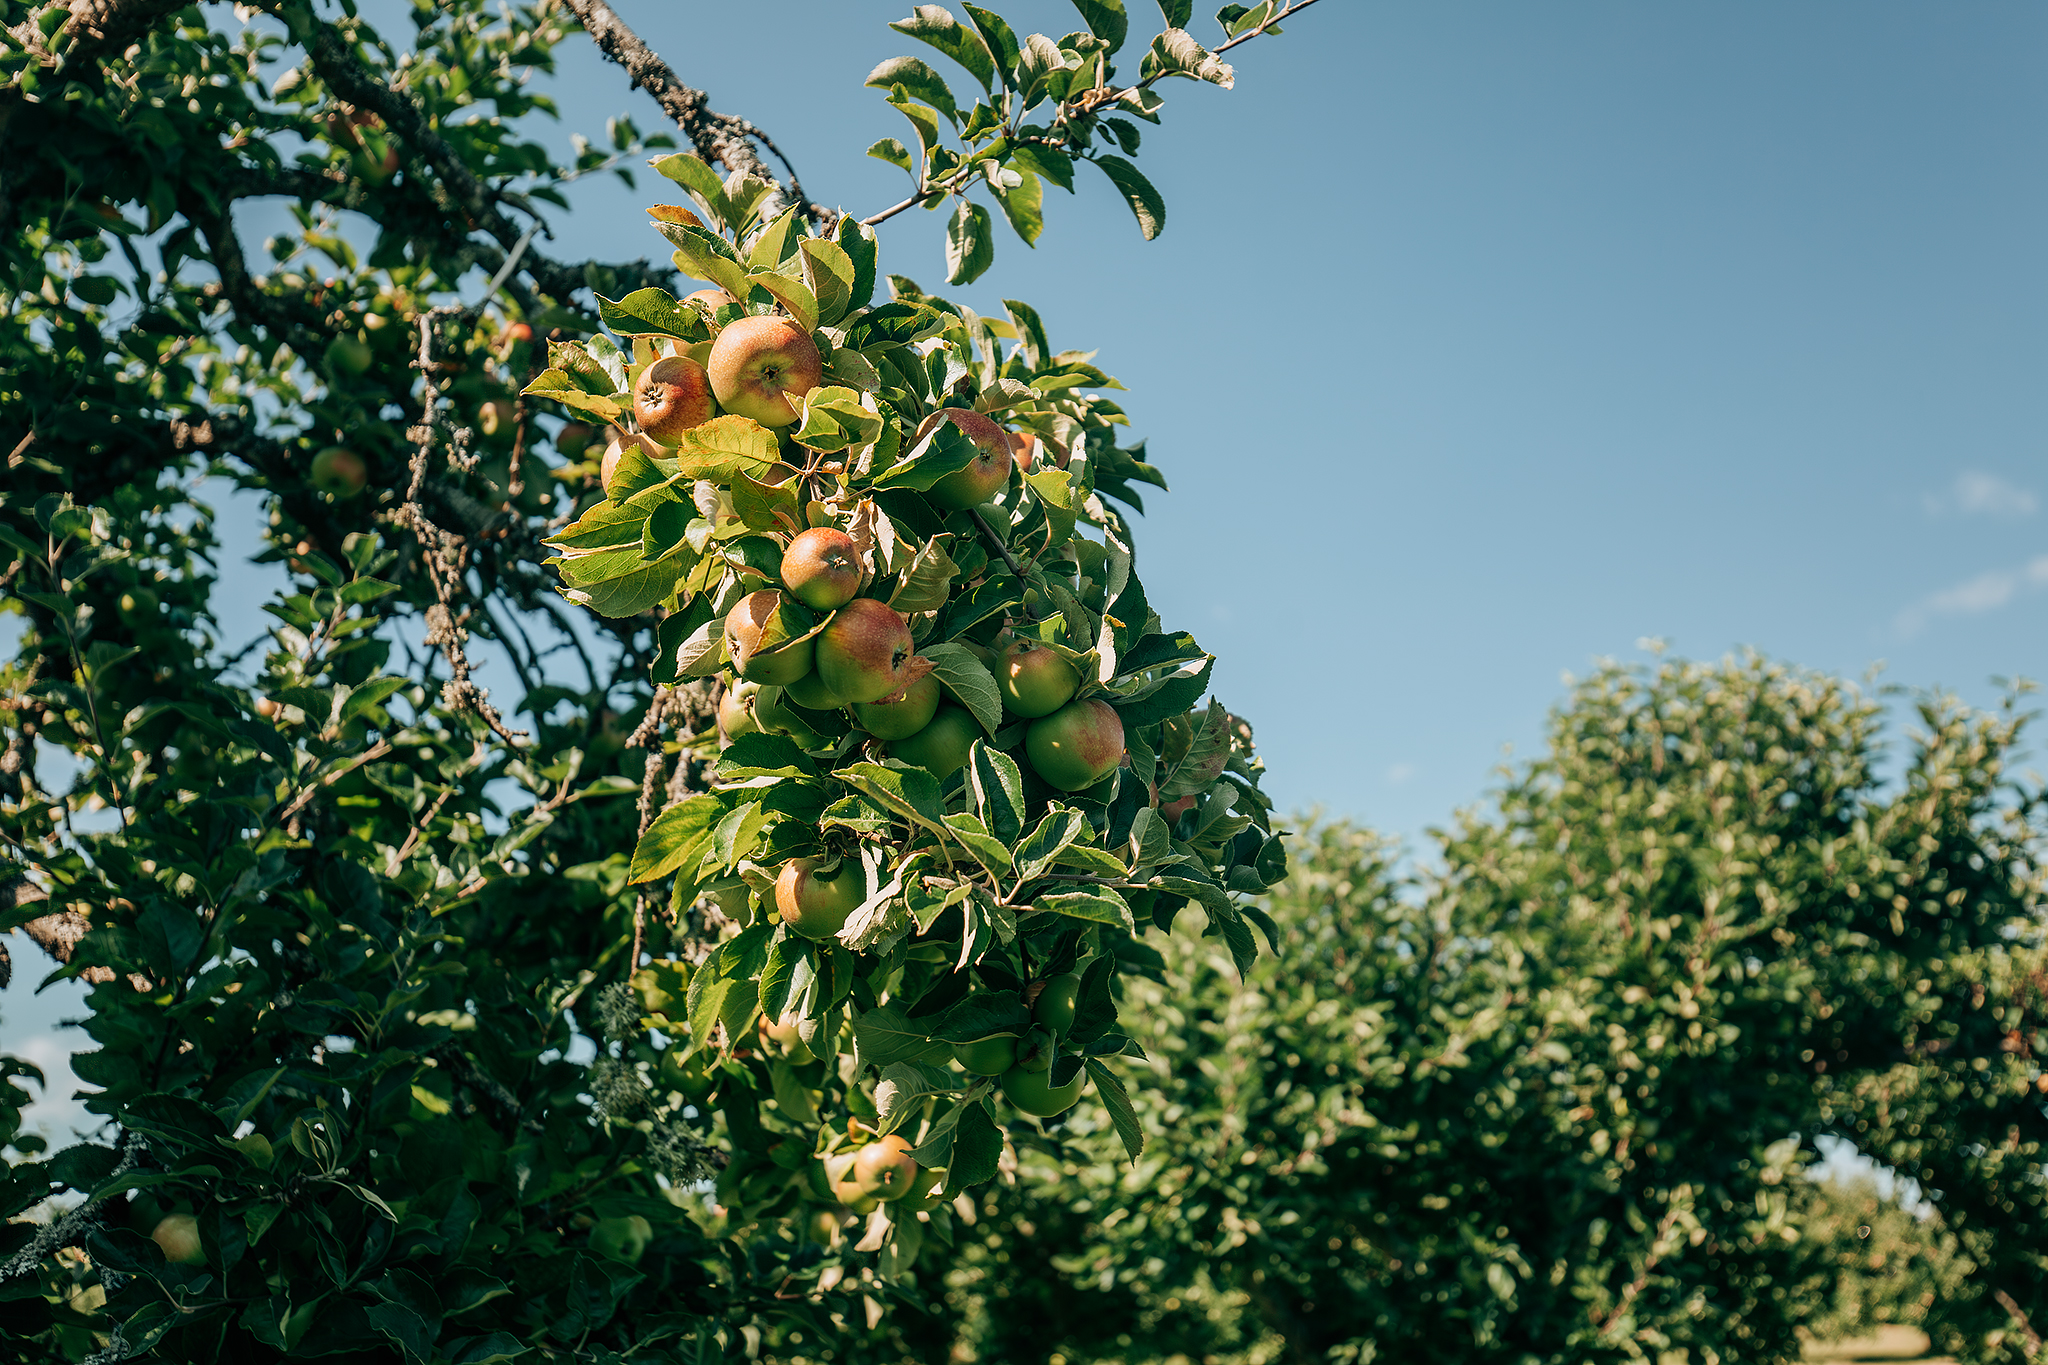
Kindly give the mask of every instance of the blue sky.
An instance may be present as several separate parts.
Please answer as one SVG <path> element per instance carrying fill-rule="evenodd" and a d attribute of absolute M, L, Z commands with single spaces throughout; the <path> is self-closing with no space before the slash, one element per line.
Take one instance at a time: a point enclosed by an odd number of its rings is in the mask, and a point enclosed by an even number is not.
<path fill-rule="evenodd" d="M 1811 667 L 1994 701 L 1993 676 L 2048 675 L 2048 361 L 2046 8 L 2003 0 L 1954 5 L 1869 0 L 1379 4 L 1324 0 L 1272 37 L 1238 48 L 1236 91 L 1170 82 L 1168 108 L 1136 159 L 1168 201 L 1166 232 L 1149 245 L 1103 180 L 1048 194 L 1048 228 L 1035 252 L 1001 232 L 995 270 L 955 298 L 994 314 L 1005 296 L 1035 303 L 1059 347 L 1094 347 L 1173 488 L 1139 525 L 1141 566 L 1153 605 L 1219 655 L 1218 694 L 1254 722 L 1281 807 L 1319 806 L 1412 838 L 1485 794 L 1505 744 L 1532 754 L 1566 675 L 1660 637 L 1694 658 L 1748 646 Z M 753 119 L 792 156 L 813 198 L 866 215 L 903 197 L 903 173 L 862 153 L 906 126 L 860 79 L 882 58 L 926 50 L 886 28 L 908 4 L 614 0 L 619 11 L 715 108 Z M 633 193 L 606 177 L 584 181 L 551 249 L 565 258 L 663 255 L 641 211 L 666 184 L 647 174 Z M 564 54 L 556 145 L 625 111 L 651 130 L 661 113 L 579 39 Z M 913 211 L 883 227 L 884 267 L 942 290 L 941 215 Z M 230 643 L 247 638 L 269 579 L 233 570 Z M 55 1006 L 22 999 L 42 965 L 18 938 L 20 971 L 3 1008 L 18 1030 Z M 1002 4 L 1018 31 L 1080 28 L 1069 6 Z M 387 0 L 364 12 L 403 36 Z M 1156 17 L 1147 0 L 1130 0 L 1135 29 Z M 241 220 L 252 250 L 266 231 L 253 214 Z"/>

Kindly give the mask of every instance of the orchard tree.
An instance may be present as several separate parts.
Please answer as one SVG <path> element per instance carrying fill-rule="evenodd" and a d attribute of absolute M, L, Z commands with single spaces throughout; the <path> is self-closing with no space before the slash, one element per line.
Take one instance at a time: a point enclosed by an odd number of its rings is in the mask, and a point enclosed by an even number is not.
<path fill-rule="evenodd" d="M 1225 6 L 1213 50 L 1190 36 L 1185 2 L 1143 48 L 1118 0 L 1080 0 L 1077 32 L 1020 36 L 991 11 L 924 6 L 894 27 L 967 74 L 967 85 L 908 55 L 869 75 L 915 136 L 871 149 L 911 175 L 910 196 L 863 219 L 812 203 L 767 135 L 684 85 L 601 0 L 416 4 L 403 48 L 342 1 L 262 0 L 232 32 L 165 0 L 0 1 L 0 432 L 5 603 L 21 627 L 6 679 L 0 844 L 8 916 L 87 988 L 94 1139 L 52 1153 L 19 1126 L 23 1090 L 4 1085 L 0 1325 L 27 1359 L 710 1360 L 837 1342 L 943 1355 L 929 1305 L 967 1193 L 1069 1121 L 1108 1123 L 1139 1150 L 1118 1001 L 1183 908 L 1242 967 L 1254 958 L 1255 896 L 1285 870 L 1246 725 L 1204 698 L 1212 659 L 1147 605 L 1127 514 L 1162 483 L 1088 352 L 1056 350 L 1029 305 L 985 318 L 884 273 L 876 227 L 913 206 L 948 212 L 946 279 L 967 284 L 993 261 L 992 204 L 1027 242 L 1039 236 L 1046 181 L 1072 191 L 1092 163 L 1152 237 L 1165 209 L 1131 158 L 1171 76 L 1228 87 L 1222 55 L 1315 1 Z M 564 166 L 521 131 L 553 107 L 534 83 L 578 27 L 663 107 L 681 139 L 620 119 Z M 649 208 L 674 265 L 551 256 L 568 181 L 652 163 L 673 190 Z M 214 488 L 260 490 L 270 560 L 290 576 L 255 644 L 220 640 Z M 251 260 L 235 230 L 240 205 L 283 202 L 294 220 Z M 488 694 L 474 676 L 477 641 L 503 652 L 519 683 Z"/>

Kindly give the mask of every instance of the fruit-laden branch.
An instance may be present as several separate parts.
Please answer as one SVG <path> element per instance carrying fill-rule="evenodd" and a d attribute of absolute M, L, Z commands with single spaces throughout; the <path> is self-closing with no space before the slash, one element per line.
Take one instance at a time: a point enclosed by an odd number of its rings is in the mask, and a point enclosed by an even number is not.
<path fill-rule="evenodd" d="M 749 141 L 757 141 L 780 160 L 789 173 L 787 195 L 811 221 L 822 222 L 833 215 L 805 197 L 793 165 L 767 135 L 746 120 L 707 109 L 707 95 L 682 83 L 671 69 L 624 22 L 604 0 L 564 0 L 606 57 L 627 70 L 633 85 L 650 93 L 689 138 L 701 157 L 734 171 L 752 174 L 771 184 L 778 183 Z"/>
<path fill-rule="evenodd" d="M 916 194 L 860 222 L 865 226 L 875 226 L 938 195 L 958 193 L 982 175 L 981 162 L 970 153 L 965 164 L 949 178 L 923 188 Z M 1070 112 L 1084 115 L 1107 108 L 1134 91 L 1147 90 L 1169 73 L 1161 70 L 1130 87 L 1106 86 L 1089 90 L 1077 100 L 1062 103 L 1056 125 L 1065 122 Z M 1277 27 L 1318 0 L 1294 0 L 1261 24 L 1218 46 L 1210 55 L 1217 56 Z M 1067 151 L 1071 144 L 1068 136 L 1024 136 L 1018 127 L 1021 109 L 1004 125 L 1003 134 L 1010 141 L 1043 145 Z"/>

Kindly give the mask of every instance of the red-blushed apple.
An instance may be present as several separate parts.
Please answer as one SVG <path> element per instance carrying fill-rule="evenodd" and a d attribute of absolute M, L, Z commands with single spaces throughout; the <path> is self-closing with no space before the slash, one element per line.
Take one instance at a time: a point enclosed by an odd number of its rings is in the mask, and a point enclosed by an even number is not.
<path fill-rule="evenodd" d="M 732 741 L 745 734 L 759 732 L 762 727 L 753 710 L 754 699 L 759 690 L 759 684 L 743 681 L 727 688 L 720 699 L 717 712 L 717 721 L 722 747 L 729 746 Z"/>
<path fill-rule="evenodd" d="M 350 498 L 362 492 L 367 482 L 367 465 L 360 455 L 344 447 L 329 447 L 317 453 L 311 464 L 309 482 L 317 490 L 339 499 Z"/>
<path fill-rule="evenodd" d="M 934 674 L 927 674 L 911 684 L 900 699 L 856 704 L 851 708 L 857 722 L 870 734 L 885 741 L 905 739 L 919 732 L 933 719 L 940 701 L 940 687 Z"/>
<path fill-rule="evenodd" d="M 984 735 L 980 726 L 964 707 L 945 702 L 926 726 L 907 738 L 888 742 L 885 748 L 890 757 L 926 770 L 943 783 L 961 770 L 969 759 L 973 742 Z"/>
<path fill-rule="evenodd" d="M 858 598 L 843 606 L 816 639 L 816 666 L 829 690 L 847 703 L 874 702 L 901 690 L 908 684 L 915 643 L 904 618 L 884 603 L 874 598 Z"/>
<path fill-rule="evenodd" d="M 819 611 L 834 610 L 855 598 L 863 571 L 857 543 L 845 531 L 829 527 L 815 527 L 794 537 L 782 556 L 779 574 L 786 588 L 807 605 Z"/>
<path fill-rule="evenodd" d="M 935 505 L 954 510 L 974 507 L 989 500 L 1007 484 L 1013 461 L 1010 435 L 989 417 L 968 409 L 944 408 L 925 419 L 917 429 L 913 442 L 922 440 L 947 418 L 976 446 L 978 452 L 971 464 L 938 480 L 925 494 Z"/>
<path fill-rule="evenodd" d="M 865 1192 L 882 1201 L 897 1201 L 911 1192 L 920 1172 L 918 1165 L 908 1156 L 914 1145 L 902 1135 L 891 1133 L 859 1149 L 851 1169 L 853 1181 Z"/>
<path fill-rule="evenodd" d="M 1005 1099 L 1024 1114 L 1042 1118 L 1054 1117 L 1073 1107 L 1080 1097 L 1086 1078 L 1086 1070 L 1079 1071 L 1065 1086 L 1052 1085 L 1050 1070 L 1030 1071 L 1013 1068 L 1002 1075 L 1001 1085 Z"/>
<path fill-rule="evenodd" d="M 734 302 L 732 296 L 721 288 L 703 288 L 683 296 L 682 302 L 686 303 L 697 302 L 702 304 L 707 311 L 715 312 L 718 308 Z"/>
<path fill-rule="evenodd" d="M 1067 792 L 1081 791 L 1103 780 L 1118 768 L 1124 754 L 1124 733 L 1121 719 L 1112 707 L 1095 697 L 1072 701 L 1049 716 L 1033 721 L 1026 733 L 1025 750 L 1032 767 L 1049 785 Z"/>
<path fill-rule="evenodd" d="M 836 936 L 850 914 L 866 899 L 866 878 L 859 859 L 845 858 L 826 868 L 822 859 L 800 858 L 786 864 L 776 878 L 775 899 L 779 915 L 795 934 L 814 939 L 828 939 Z"/>
<path fill-rule="evenodd" d="M 783 607 L 782 595 L 774 589 L 761 589 L 746 596 L 729 611 L 725 621 L 725 648 L 737 671 L 747 681 L 783 687 L 813 670 L 814 640 L 810 638 L 761 652 L 766 631 Z"/>
<path fill-rule="evenodd" d="M 706 368 L 719 405 L 726 411 L 774 428 L 795 422 L 799 413 L 792 402 L 823 382 L 822 360 L 811 337 L 791 320 L 770 316 L 740 317 L 722 330 L 714 341 Z"/>
<path fill-rule="evenodd" d="M 1028 637 L 1020 637 L 1011 641 L 1002 651 L 993 670 L 1005 706 L 1017 716 L 1034 719 L 1052 714 L 1070 701 L 1080 686 L 1080 676 L 1072 664 L 1050 646 Z"/>
<path fill-rule="evenodd" d="M 709 420 L 716 413 L 709 378 L 703 366 L 687 356 L 671 355 L 654 360 L 642 373 L 634 388 L 633 413 L 642 432 L 667 445 L 674 445 L 684 432 Z"/>

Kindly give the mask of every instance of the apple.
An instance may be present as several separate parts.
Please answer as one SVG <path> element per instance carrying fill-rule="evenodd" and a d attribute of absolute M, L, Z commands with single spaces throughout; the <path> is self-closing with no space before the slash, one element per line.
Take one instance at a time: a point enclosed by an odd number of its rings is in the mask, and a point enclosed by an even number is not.
<path fill-rule="evenodd" d="M 590 1246 L 593 1251 L 606 1258 L 631 1264 L 640 1260 L 653 1236 L 653 1230 L 649 1221 L 640 1214 L 599 1220 L 590 1231 Z"/>
<path fill-rule="evenodd" d="M 734 302 L 732 296 L 721 288 L 706 288 L 691 292 L 683 297 L 682 303 L 701 302 L 707 311 L 715 313 L 718 308 Z"/>
<path fill-rule="evenodd" d="M 874 702 L 902 690 L 909 680 L 909 668 L 916 646 L 904 618 L 880 600 L 858 597 L 841 608 L 816 639 L 816 666 L 829 690 L 848 703 Z"/>
<path fill-rule="evenodd" d="M 889 742 L 885 747 L 889 756 L 926 770 L 943 783 L 964 767 L 969 759 L 972 744 L 984 734 L 978 723 L 965 708 L 945 702 L 925 727 L 907 738 Z"/>
<path fill-rule="evenodd" d="M 774 589 L 761 589 L 746 596 L 729 611 L 725 623 L 725 648 L 743 679 L 762 684 L 785 686 L 812 671 L 816 641 L 810 638 L 759 653 L 765 633 L 783 606 L 782 594 Z"/>
<path fill-rule="evenodd" d="M 692 1104 L 698 1104 L 709 1098 L 717 1087 L 717 1076 L 707 1069 L 703 1054 L 695 1051 L 685 1058 L 681 1046 L 672 1045 L 662 1053 L 658 1076 L 661 1083 L 683 1094 Z"/>
<path fill-rule="evenodd" d="M 952 1052 L 954 1059 L 970 1074 L 981 1076 L 999 1076 L 1016 1064 L 1018 1035 L 1003 1033 L 966 1043 L 953 1045 Z"/>
<path fill-rule="evenodd" d="M 722 746 L 726 746 L 741 735 L 760 732 L 762 727 L 754 712 L 754 700 L 759 691 L 759 684 L 742 681 L 727 688 L 719 702 L 717 714 L 717 723 Z"/>
<path fill-rule="evenodd" d="M 1034 1025 L 1017 1045 L 1016 1060 L 1011 1069 L 1027 1072 L 1039 1072 L 1047 1070 L 1052 1064 L 1058 1052 L 1058 1043 L 1052 1032 L 1043 1027 Z"/>
<path fill-rule="evenodd" d="M 501 335 L 501 340 L 508 345 L 516 345 L 530 342 L 534 335 L 532 327 L 527 322 L 519 321 L 508 324 Z"/>
<path fill-rule="evenodd" d="M 516 411 L 513 404 L 501 399 L 487 401 L 478 408 L 477 425 L 481 435 L 487 439 L 508 438 L 512 435 L 516 420 Z"/>
<path fill-rule="evenodd" d="M 891 1133 L 859 1149 L 852 1165 L 851 1173 L 853 1181 L 863 1192 L 883 1201 L 898 1200 L 911 1193 L 920 1173 L 920 1167 L 908 1156 L 914 1145 L 900 1134 Z"/>
<path fill-rule="evenodd" d="M 597 434 L 596 428 L 589 424 L 578 421 L 571 421 L 563 424 L 554 435 L 554 446 L 567 459 L 576 459 L 592 444 Z"/>
<path fill-rule="evenodd" d="M 775 898 L 779 916 L 796 934 L 813 939 L 828 939 L 836 936 L 850 914 L 867 898 L 866 877 L 858 859 L 844 858 L 826 868 L 824 859 L 800 858 L 783 866 L 775 885 Z"/>
<path fill-rule="evenodd" d="M 1068 703 L 1080 686 L 1080 676 L 1072 664 L 1050 646 L 1028 637 L 1021 637 L 1009 642 L 998 658 L 993 671 L 1005 705 L 1015 715 L 1033 719 L 1050 715 Z"/>
<path fill-rule="evenodd" d="M 331 340 L 325 351 L 327 362 L 335 369 L 358 375 L 366 373 L 374 362 L 374 354 L 368 343 L 353 335 L 340 335 Z"/>
<path fill-rule="evenodd" d="M 862 1190 L 856 1181 L 848 1179 L 836 1183 L 833 1188 L 834 1196 L 849 1212 L 862 1217 L 872 1213 L 879 1205 L 879 1200 L 873 1195 Z"/>
<path fill-rule="evenodd" d="M 150 1232 L 150 1237 L 159 1247 L 168 1262 L 175 1264 L 193 1266 L 205 1264 L 205 1256 L 196 1217 L 188 1213 L 174 1213 L 161 1219 Z"/>
<path fill-rule="evenodd" d="M 709 420 L 715 411 L 708 374 L 697 361 L 681 354 L 657 358 L 642 372 L 634 390 L 633 413 L 642 432 L 667 445 L 675 445 L 684 432 Z"/>
<path fill-rule="evenodd" d="M 1033 721 L 1026 733 L 1026 756 L 1037 774 L 1052 786 L 1067 792 L 1081 791 L 1107 778 L 1120 765 L 1125 751 L 1122 721 L 1114 709 L 1097 698 L 1074 700 L 1049 716 Z"/>
<path fill-rule="evenodd" d="M 772 1021 L 763 1015 L 757 1022 L 757 1031 L 765 1054 L 785 1059 L 795 1065 L 803 1065 L 816 1059 L 814 1055 L 801 1037 L 798 1017 L 793 1013 L 785 1013 L 780 1020 Z"/>
<path fill-rule="evenodd" d="M 781 559 L 780 576 L 785 587 L 808 606 L 821 611 L 834 610 L 852 600 L 859 589 L 862 567 L 858 546 L 851 536 L 837 528 L 820 527 L 806 530 L 792 540 Z"/>
<path fill-rule="evenodd" d="M 980 451 L 967 467 L 941 478 L 925 494 L 937 506 L 957 510 L 978 506 L 992 497 L 1008 483 L 1012 462 L 1011 438 L 993 419 L 965 408 L 944 408 L 925 419 L 918 428 L 913 441 L 921 441 L 945 419 L 949 419 Z"/>
<path fill-rule="evenodd" d="M 311 464 L 309 481 L 315 489 L 339 499 L 350 498 L 362 492 L 367 482 L 367 465 L 360 455 L 346 448 L 337 446 L 324 449 L 315 456 Z"/>
<path fill-rule="evenodd" d="M 1051 1084 L 1051 1070 L 1029 1071 L 1013 1068 L 1002 1075 L 1000 1083 L 1006 1100 L 1021 1112 L 1035 1117 L 1048 1118 L 1064 1113 L 1078 1101 L 1085 1082 L 1085 1068 L 1078 1072 L 1064 1087 Z"/>
<path fill-rule="evenodd" d="M 1043 980 L 1032 1008 L 1034 1021 L 1057 1035 L 1064 1035 L 1073 1023 L 1077 1007 L 1081 976 L 1076 973 L 1069 973 Z"/>
<path fill-rule="evenodd" d="M 785 703 L 785 689 L 777 687 L 764 690 L 756 695 L 753 705 L 754 716 L 766 732 L 788 735 L 804 749 L 813 750 L 823 747 L 828 740 Z"/>
<path fill-rule="evenodd" d="M 821 675 L 815 670 L 784 686 L 784 694 L 792 702 L 811 710 L 828 711 L 837 709 L 845 703 L 825 685 Z"/>
<path fill-rule="evenodd" d="M 908 738 L 926 727 L 934 717 L 940 702 L 940 687 L 934 674 L 927 674 L 910 685 L 901 700 L 858 703 L 851 708 L 858 723 L 872 735 L 882 740 L 896 740 Z"/>
<path fill-rule="evenodd" d="M 721 330 L 713 344 L 706 368 L 719 405 L 728 412 L 744 416 L 770 427 L 789 425 L 799 416 L 788 395 L 800 397 L 823 382 L 823 362 L 810 336 L 790 320 L 769 316 L 739 318 Z"/>

